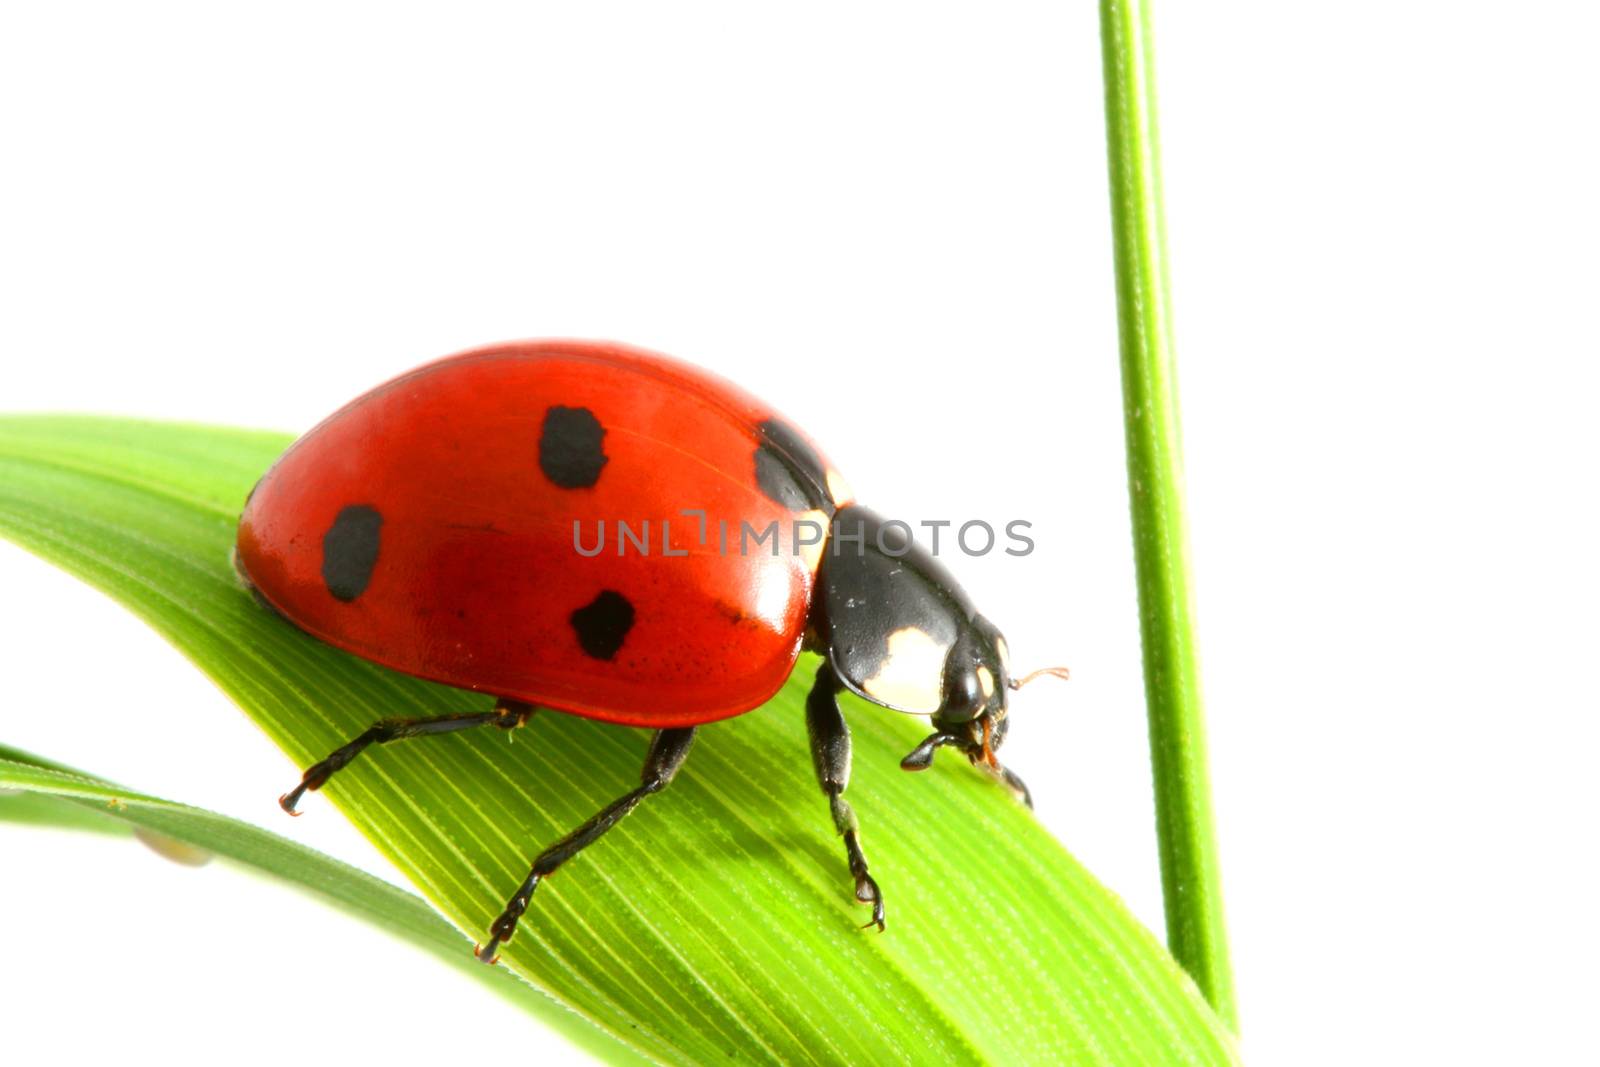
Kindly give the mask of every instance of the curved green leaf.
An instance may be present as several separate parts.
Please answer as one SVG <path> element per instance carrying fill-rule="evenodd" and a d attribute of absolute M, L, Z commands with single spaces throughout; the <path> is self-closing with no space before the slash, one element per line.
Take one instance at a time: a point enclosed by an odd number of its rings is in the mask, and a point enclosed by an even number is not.
<path fill-rule="evenodd" d="M 803 723 L 803 683 L 794 681 L 762 709 L 707 729 L 679 779 L 541 889 L 504 962 L 632 1048 L 662 1062 L 887 1063 L 1232 1063 L 1232 1038 L 1156 940 L 1001 789 L 953 760 L 915 777 L 899 771 L 897 761 L 922 735 L 918 720 L 851 705 L 857 763 L 850 793 L 891 912 L 887 934 L 861 933 L 842 854 L 811 772 Z M 108 592 L 154 626 L 220 684 L 299 765 L 315 760 L 380 717 L 483 707 L 487 699 L 403 677 L 319 644 L 267 613 L 238 585 L 228 561 L 236 517 L 248 488 L 290 439 L 270 433 L 117 420 L 46 417 L 0 419 L 0 532 Z M 333 780 L 326 793 L 453 923 L 477 935 L 499 911 L 532 855 L 637 780 L 645 733 L 547 713 L 512 735 L 493 730 L 408 742 L 371 753 Z"/>
<path fill-rule="evenodd" d="M 217 813 L 132 791 L 107 781 L 4 745 L 0 745 L 0 821 L 136 836 L 157 851 L 179 862 L 193 862 L 215 855 L 289 883 L 354 916 L 375 924 L 485 983 L 491 990 L 513 1001 L 594 1054 L 611 1062 L 645 1063 L 649 1061 L 502 968 L 484 968 L 465 951 L 471 942 L 422 900 L 345 863 L 267 831 Z"/>

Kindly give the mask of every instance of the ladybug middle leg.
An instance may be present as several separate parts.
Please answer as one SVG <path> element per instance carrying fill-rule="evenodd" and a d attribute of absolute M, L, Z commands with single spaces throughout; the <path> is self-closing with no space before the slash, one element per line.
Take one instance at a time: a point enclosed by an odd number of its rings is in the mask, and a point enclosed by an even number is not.
<path fill-rule="evenodd" d="M 490 928 L 491 937 L 486 944 L 474 949 L 479 961 L 495 964 L 499 946 L 512 938 L 520 918 L 525 912 L 540 881 L 552 874 L 563 864 L 596 840 L 636 807 L 644 798 L 665 788 L 672 780 L 686 758 L 695 736 L 695 726 L 659 730 L 654 735 L 641 772 L 641 785 L 610 804 L 562 839 L 539 854 L 532 863 L 529 874 Z"/>
<path fill-rule="evenodd" d="M 837 831 L 843 837 L 850 871 L 855 880 L 856 900 L 872 905 L 872 918 L 863 928 L 876 926 L 879 931 L 885 930 L 884 903 L 880 889 L 869 873 L 866 859 L 859 842 L 859 828 L 854 812 L 843 796 L 849 780 L 851 765 L 851 737 L 836 698 L 843 685 L 830 662 L 823 661 L 807 699 L 807 721 L 812 755 L 819 783 L 828 800 Z"/>
<path fill-rule="evenodd" d="M 279 798 L 280 806 L 291 815 L 297 815 L 296 806 L 306 792 L 320 789 L 333 774 L 345 766 L 369 746 L 412 737 L 446 733 L 483 725 L 494 725 L 508 730 L 525 724 L 535 709 L 529 704 L 501 699 L 491 711 L 479 713 L 458 713 L 427 718 L 398 718 L 381 720 L 361 734 L 306 770 L 299 785 Z"/>

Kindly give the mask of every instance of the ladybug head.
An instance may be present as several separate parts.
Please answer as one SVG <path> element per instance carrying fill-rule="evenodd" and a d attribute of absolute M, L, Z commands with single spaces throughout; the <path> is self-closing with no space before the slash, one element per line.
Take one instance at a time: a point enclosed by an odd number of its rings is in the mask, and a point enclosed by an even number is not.
<path fill-rule="evenodd" d="M 965 621 L 944 660 L 940 707 L 931 716 L 934 727 L 953 732 L 978 729 L 988 722 L 991 732 L 988 744 L 991 750 L 999 747 L 999 740 L 993 736 L 993 726 L 1005 722 L 1010 681 L 1006 643 L 996 628 L 983 615 L 976 615 Z"/>
<path fill-rule="evenodd" d="M 1005 640 L 997 628 L 982 615 L 941 562 L 911 539 L 905 523 L 889 523 L 870 510 L 852 503 L 837 513 L 829 551 L 824 555 L 818 575 L 819 593 L 814 620 L 820 650 L 825 651 L 840 684 L 879 706 L 929 717 L 935 731 L 901 762 L 905 770 L 925 770 L 939 747 L 956 747 L 974 763 L 1001 779 L 1026 803 L 1027 789 L 995 756 L 1009 732 L 1008 693 L 1043 672 L 1065 677 L 1065 669 L 1052 669 L 1017 680 L 1012 677 Z"/>
<path fill-rule="evenodd" d="M 994 775 L 1008 786 L 1018 798 L 1031 807 L 1031 797 L 1022 779 L 995 758 L 1010 730 L 1008 693 L 1043 675 L 1068 678 L 1067 668 L 1049 668 L 1032 672 L 1019 680 L 1011 677 L 1006 643 L 996 628 L 985 617 L 975 614 L 947 656 L 944 673 L 943 703 L 930 718 L 935 732 L 902 760 L 901 766 L 908 771 L 928 768 L 938 747 L 951 746 L 963 752 L 972 764 Z"/>

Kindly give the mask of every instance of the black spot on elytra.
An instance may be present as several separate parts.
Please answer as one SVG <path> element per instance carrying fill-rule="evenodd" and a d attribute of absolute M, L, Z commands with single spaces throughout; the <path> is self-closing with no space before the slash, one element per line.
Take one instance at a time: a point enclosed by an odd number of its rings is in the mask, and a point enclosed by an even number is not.
<path fill-rule="evenodd" d="M 612 660 L 620 649 L 635 620 L 635 611 L 630 601 L 621 594 L 611 590 L 603 590 L 589 604 L 572 612 L 570 620 L 580 645 L 586 654 L 596 659 Z"/>
<path fill-rule="evenodd" d="M 791 511 L 822 510 L 831 513 L 835 507 L 827 488 L 826 472 L 819 457 L 809 443 L 790 426 L 778 419 L 768 419 L 757 425 L 762 439 L 754 453 L 756 480 L 763 494 Z"/>
<path fill-rule="evenodd" d="M 382 515 L 369 505 L 349 505 L 342 509 L 324 536 L 322 574 L 328 593 L 340 601 L 349 602 L 359 597 L 367 587 L 379 555 Z"/>
<path fill-rule="evenodd" d="M 548 479 L 559 487 L 570 489 L 591 487 L 595 485 L 608 458 L 603 451 L 604 428 L 589 408 L 553 406 L 547 410 L 542 426 L 539 448 L 540 468 Z"/>

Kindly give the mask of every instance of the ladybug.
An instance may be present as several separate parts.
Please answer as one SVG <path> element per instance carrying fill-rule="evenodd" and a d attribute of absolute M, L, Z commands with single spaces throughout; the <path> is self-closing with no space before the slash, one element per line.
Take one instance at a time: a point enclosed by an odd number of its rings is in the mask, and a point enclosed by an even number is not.
<path fill-rule="evenodd" d="M 493 710 L 380 721 L 309 769 L 280 803 L 286 812 L 371 745 L 480 726 L 519 727 L 539 708 L 654 730 L 639 784 L 537 857 L 475 954 L 487 963 L 513 934 L 539 883 L 675 778 L 701 725 L 758 708 L 783 686 L 803 648 L 823 655 L 806 708 L 813 764 L 844 846 L 856 898 L 873 909 L 867 927 L 884 928 L 884 899 L 861 847 L 857 819 L 844 796 L 851 769 L 850 735 L 836 698 L 843 689 L 889 709 L 930 717 L 934 731 L 901 762 L 908 771 L 926 769 L 940 747 L 955 747 L 1031 804 L 1024 783 L 994 756 L 1008 733 L 1007 694 L 1027 680 L 1013 678 L 1005 641 L 941 564 L 912 540 L 908 528 L 855 503 L 844 481 L 809 438 L 759 400 L 697 367 L 638 349 L 604 342 L 542 341 L 489 346 L 428 363 L 357 398 L 296 441 L 255 485 L 240 516 L 235 567 L 258 599 L 288 622 L 322 641 L 394 670 L 498 698 Z"/>

